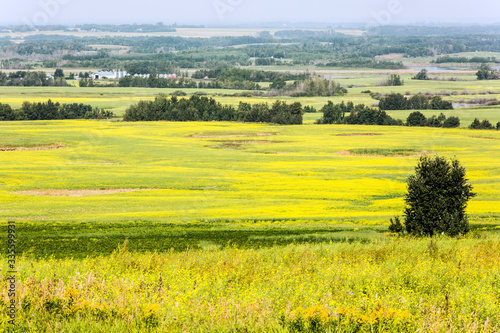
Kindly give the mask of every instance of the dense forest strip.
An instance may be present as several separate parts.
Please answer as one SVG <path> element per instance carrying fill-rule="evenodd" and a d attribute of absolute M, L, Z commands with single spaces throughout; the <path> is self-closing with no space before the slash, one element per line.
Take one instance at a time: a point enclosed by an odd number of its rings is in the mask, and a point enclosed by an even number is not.
<path fill-rule="evenodd" d="M 22 105 L 20 109 L 14 109 L 8 104 L 0 103 L 0 121 L 29 120 L 47 120 L 70 119 L 105 119 L 113 117 L 114 115 L 111 111 L 95 108 L 90 105 L 81 103 L 62 104 L 58 102 L 53 102 L 49 99 L 46 103 L 40 102 L 32 102 L 25 101 Z"/>
<path fill-rule="evenodd" d="M 174 96 L 170 98 L 161 95 L 156 97 L 154 101 L 141 101 L 137 104 L 130 106 L 126 111 L 123 119 L 126 121 L 157 121 L 161 120 L 170 121 L 230 121 L 274 123 L 287 125 L 292 124 L 302 124 L 304 111 L 301 103 L 297 102 L 290 104 L 281 101 L 277 101 L 271 105 L 267 103 L 260 103 L 252 104 L 240 102 L 239 106 L 236 108 L 216 102 L 213 98 L 202 97 L 194 95 L 189 98 L 178 98 Z"/>

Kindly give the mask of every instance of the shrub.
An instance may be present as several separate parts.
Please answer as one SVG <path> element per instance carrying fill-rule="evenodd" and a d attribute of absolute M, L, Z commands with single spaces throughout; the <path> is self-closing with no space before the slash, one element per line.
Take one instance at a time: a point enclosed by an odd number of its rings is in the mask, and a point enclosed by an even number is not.
<path fill-rule="evenodd" d="M 425 115 L 418 111 L 414 111 L 408 116 L 407 121 L 407 126 L 425 126 L 427 121 Z"/>
<path fill-rule="evenodd" d="M 0 103 L 0 121 L 9 120 L 13 120 L 15 119 L 15 115 L 10 105 Z"/>
<path fill-rule="evenodd" d="M 473 122 L 469 126 L 470 129 L 480 129 L 481 127 L 481 123 L 478 118 L 475 118 Z"/>
<path fill-rule="evenodd" d="M 479 121 L 478 117 L 477 119 L 476 117 L 469 127 L 471 129 L 494 129 L 494 126 L 487 120 Z M 498 122 L 496 128 L 499 129 Z"/>
<path fill-rule="evenodd" d="M 428 73 L 426 69 L 422 69 L 415 77 L 414 75 L 413 79 L 420 80 L 429 80 Z"/>
<path fill-rule="evenodd" d="M 467 233 L 469 229 L 468 219 L 465 210 L 468 200 L 476 195 L 472 191 L 472 187 L 466 178 L 466 170 L 455 158 L 450 161 L 440 156 L 431 157 L 423 156 L 415 169 L 415 174 L 409 176 L 407 180 L 408 192 L 405 198 L 406 207 L 404 211 L 406 231 L 411 234 L 422 236 L 426 235 L 443 234 L 454 236 Z"/>
<path fill-rule="evenodd" d="M 391 75 L 387 78 L 388 79 L 384 81 L 379 85 L 386 86 L 403 86 L 404 84 L 404 80 L 401 80 L 401 77 L 397 74 L 389 74 Z"/>
<path fill-rule="evenodd" d="M 313 113 L 317 112 L 317 109 L 315 107 L 311 106 L 305 106 L 304 108 L 304 112 L 307 113 Z"/>
<path fill-rule="evenodd" d="M 476 74 L 478 80 L 495 80 L 500 78 L 500 74 L 496 70 L 492 70 L 490 66 L 484 63 L 483 63 Z"/>
<path fill-rule="evenodd" d="M 380 110 L 404 110 L 408 109 L 408 101 L 402 94 L 398 93 L 392 93 L 380 99 L 380 101 L 379 106 Z"/>
<path fill-rule="evenodd" d="M 492 129 L 494 128 L 492 124 L 487 120 L 483 120 L 481 123 L 481 128 L 486 129 Z"/>
<path fill-rule="evenodd" d="M 431 99 L 430 104 L 430 108 L 436 110 L 442 110 L 453 109 L 453 106 L 451 102 L 442 100 L 443 99 L 439 96 L 433 96 Z"/>
<path fill-rule="evenodd" d="M 393 220 L 393 218 L 390 219 L 390 222 L 389 231 L 395 233 L 403 233 L 405 230 L 405 228 L 401 222 L 400 218 L 399 216 L 395 216 Z"/>
<path fill-rule="evenodd" d="M 457 117 L 450 117 L 446 119 L 445 119 L 443 123 L 442 127 L 446 128 L 450 128 L 459 127 L 460 125 L 460 119 Z"/>
<path fill-rule="evenodd" d="M 186 96 L 187 94 L 186 92 L 179 90 L 177 90 L 173 92 L 169 95 L 174 96 Z"/>
<path fill-rule="evenodd" d="M 408 103 L 408 109 L 420 110 L 429 109 L 430 105 L 429 103 L 429 99 L 425 96 L 420 94 L 418 94 L 409 98 Z"/>

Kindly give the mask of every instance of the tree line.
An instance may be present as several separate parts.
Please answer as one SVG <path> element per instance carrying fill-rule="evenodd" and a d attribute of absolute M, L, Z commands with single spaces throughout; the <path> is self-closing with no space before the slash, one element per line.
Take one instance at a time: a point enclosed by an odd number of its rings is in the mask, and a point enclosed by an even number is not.
<path fill-rule="evenodd" d="M 424 95 L 418 94 L 408 98 L 399 93 L 392 93 L 388 95 L 380 98 L 379 105 L 380 110 L 425 110 L 429 109 L 436 110 L 449 110 L 454 108 L 451 102 L 443 100 L 441 96 L 436 96 L 428 97 Z"/>
<path fill-rule="evenodd" d="M 359 104 L 355 105 L 350 101 L 346 103 L 343 102 L 336 104 L 328 100 L 328 103 L 319 110 L 323 113 L 323 117 L 316 122 L 319 124 L 348 124 L 371 125 L 403 125 L 402 120 L 394 119 L 391 116 L 387 115 L 385 111 L 378 109 L 368 107 L 363 104 Z"/>
<path fill-rule="evenodd" d="M 475 56 L 470 58 L 466 57 L 454 57 L 447 55 L 446 55 L 431 61 L 431 63 L 438 63 L 436 64 L 445 63 L 490 63 L 488 62 L 495 63 L 499 63 L 500 61 L 495 58 L 497 57 L 481 57 Z"/>
<path fill-rule="evenodd" d="M 411 113 L 405 122 L 399 119 L 394 119 L 383 110 L 368 107 L 363 104 L 359 104 L 355 105 L 350 101 L 346 103 L 342 102 L 334 105 L 330 100 L 320 111 L 324 114 L 317 122 L 319 124 L 348 124 L 371 125 L 414 126 L 443 127 L 448 128 L 460 126 L 460 121 L 458 117 L 451 117 L 447 118 L 442 112 L 438 117 L 434 116 L 427 118 L 421 112 L 417 111 Z"/>
<path fill-rule="evenodd" d="M 8 104 L 0 103 L 0 121 L 29 120 L 47 120 L 70 119 L 105 119 L 114 117 L 114 114 L 110 111 L 91 107 L 93 106 L 81 103 L 63 104 L 56 102 L 55 103 L 50 99 L 46 102 L 31 102 L 25 101 L 22 105 L 20 109 L 14 109 Z"/>
<path fill-rule="evenodd" d="M 202 81 L 197 81 L 183 78 L 177 79 L 160 78 L 156 75 L 148 78 L 128 76 L 120 79 L 118 82 L 118 87 L 138 87 L 161 88 L 188 88 L 211 89 L 226 89 L 249 90 L 257 90 L 262 89 L 260 85 L 254 82 L 248 81 L 222 81 L 218 80 Z"/>
<path fill-rule="evenodd" d="M 301 103 L 297 102 L 290 104 L 281 101 L 277 101 L 271 105 L 267 103 L 260 103 L 252 104 L 241 102 L 237 108 L 216 102 L 213 98 L 202 97 L 194 95 L 189 98 L 178 98 L 175 96 L 168 98 L 164 95 L 159 95 L 152 101 L 142 101 L 129 107 L 126 111 L 124 117 L 124 121 L 228 121 L 255 122 L 260 122 L 282 124 L 302 124 L 303 109 Z"/>
<path fill-rule="evenodd" d="M 123 24 L 119 25 L 105 24 L 89 24 L 77 25 L 76 28 L 86 31 L 94 31 L 117 32 L 177 32 L 174 26 L 165 25 L 161 22 L 155 24 Z"/>
<path fill-rule="evenodd" d="M 155 37 L 79 37 L 67 35 L 46 35 L 40 34 L 24 37 L 24 43 L 18 44 L 8 40 L 0 41 L 0 50 L 12 55 L 7 60 L 13 63 L 25 59 L 27 55 L 44 54 L 34 65 L 42 64 L 51 67 L 65 57 L 65 68 L 122 68 L 132 61 L 143 60 L 151 61 L 164 60 L 168 66 L 179 66 L 183 68 L 213 68 L 251 65 L 257 58 L 257 65 L 271 65 L 275 62 L 282 63 L 279 59 L 285 58 L 297 64 L 330 63 L 330 66 L 343 66 L 383 68 L 400 68 L 402 64 L 395 62 L 377 61 L 376 56 L 401 52 L 406 57 L 418 57 L 472 51 L 500 51 L 498 35 L 488 33 L 472 35 L 466 31 L 474 31 L 475 27 L 468 27 L 452 35 L 427 34 L 431 31 L 440 31 L 440 28 L 429 28 L 427 32 L 419 37 L 404 33 L 398 35 L 401 30 L 389 27 L 387 31 L 372 31 L 365 36 L 357 37 L 331 33 L 313 33 L 309 31 L 296 32 L 290 35 L 263 33 L 256 37 L 246 36 L 231 37 L 187 38 L 169 36 Z M 111 54 L 103 51 L 99 54 L 94 44 L 118 45 L 132 48 L 130 54 Z M 131 26 L 131 29 L 165 29 L 166 26 Z M 80 51 L 94 51 L 98 55 L 81 55 Z M 420 28 L 410 27 L 408 31 L 419 33 Z M 33 62 L 22 61 L 24 66 L 34 66 Z M 476 61 L 490 59 L 486 57 L 478 57 Z M 46 27 L 37 27 L 42 31 Z M 242 46 L 234 49 L 235 45 Z M 383 30 L 387 27 L 379 27 Z"/>
<path fill-rule="evenodd" d="M 266 71 L 235 68 L 227 69 L 229 68 L 221 68 L 217 69 L 204 69 L 198 70 L 190 76 L 194 79 L 202 79 L 206 77 L 213 79 L 218 79 L 224 81 L 240 81 L 263 82 L 271 82 L 277 79 L 281 79 L 287 81 L 304 79 L 309 75 L 304 73 L 300 74 L 295 74 L 287 72 Z"/>
<path fill-rule="evenodd" d="M 318 67 L 337 67 L 360 68 L 387 69 L 403 69 L 404 67 L 403 62 L 397 62 L 384 60 L 378 61 L 373 58 L 367 58 L 355 57 L 353 58 L 348 58 L 322 63 L 317 64 Z"/>
<path fill-rule="evenodd" d="M 55 73 L 54 77 L 48 77 L 46 73 L 42 71 L 18 71 L 9 73 L 0 72 L 0 86 L 68 86 L 64 76 L 58 76 L 59 71 Z"/>
<path fill-rule="evenodd" d="M 429 118 L 425 117 L 425 115 L 418 111 L 414 111 L 407 117 L 406 124 L 408 126 L 433 127 L 454 128 L 460 126 L 460 118 L 452 116 L 447 118 L 442 112 L 438 117 L 434 115 Z"/>
<path fill-rule="evenodd" d="M 255 77 L 247 80 L 248 76 L 219 76 L 214 80 L 197 81 L 187 78 L 174 79 L 160 78 L 156 75 L 150 75 L 149 78 L 130 76 L 119 79 L 118 84 L 119 87 L 138 87 L 161 88 L 177 88 L 220 89 L 251 90 L 264 90 L 257 82 L 260 82 L 261 78 L 257 80 Z M 347 89 L 343 88 L 341 85 L 329 80 L 316 77 L 308 77 L 304 75 L 290 76 L 279 72 L 278 75 L 270 75 L 265 78 L 269 79 L 275 77 L 268 89 L 271 96 L 282 95 L 286 95 L 294 97 L 315 96 L 341 96 L 347 93 Z M 97 84 L 91 80 L 82 80 L 80 82 L 80 87 L 91 87 Z M 291 84 L 287 85 L 286 78 L 298 77 L 298 79 Z M 198 73 L 207 73 L 203 71 Z"/>
<path fill-rule="evenodd" d="M 484 119 L 486 120 L 481 121 L 477 118 L 475 118 L 469 127 L 471 129 L 495 129 L 495 127 L 489 122 L 491 121 Z M 500 120 L 496 125 L 496 130 L 500 130 Z"/>

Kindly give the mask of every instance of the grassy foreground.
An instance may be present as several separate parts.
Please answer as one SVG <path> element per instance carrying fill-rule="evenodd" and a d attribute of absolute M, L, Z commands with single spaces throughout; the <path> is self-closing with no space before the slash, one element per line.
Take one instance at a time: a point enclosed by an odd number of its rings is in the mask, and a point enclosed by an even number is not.
<path fill-rule="evenodd" d="M 499 332 L 500 326 L 500 243 L 496 235 L 465 239 L 405 239 L 391 238 L 366 244 L 348 243 L 279 246 L 267 249 L 212 248 L 202 251 L 132 254 L 123 246 L 111 255 L 80 260 L 68 259 L 52 259 L 38 260 L 23 256 L 18 263 L 18 332 L 275 332 L 459 332 Z M 2 327 L 6 327 L 6 306 L 0 307 Z M 2 301 L 7 302 L 6 289 L 1 288 Z"/>

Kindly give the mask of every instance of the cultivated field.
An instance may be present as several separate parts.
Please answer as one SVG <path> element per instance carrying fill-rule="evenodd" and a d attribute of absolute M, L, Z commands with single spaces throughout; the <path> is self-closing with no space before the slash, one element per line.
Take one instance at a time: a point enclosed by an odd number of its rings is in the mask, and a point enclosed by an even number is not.
<path fill-rule="evenodd" d="M 18 268 L 18 332 L 334 332 L 449 332 L 500 332 L 499 238 L 500 216 L 500 131 L 465 129 L 475 117 L 500 122 L 499 106 L 479 106 L 443 111 L 448 116 L 459 116 L 462 122 L 459 129 L 314 124 L 320 113 L 305 114 L 305 125 L 288 126 L 218 122 L 136 122 L 79 120 L 0 122 L 0 222 L 16 221 Z M 427 239 L 400 238 L 387 232 L 389 217 L 403 213 L 406 177 L 412 173 L 420 156 L 433 154 L 460 159 L 477 194 L 467 208 L 473 231 L 461 240 L 442 237 Z M 370 104 L 377 103 L 367 92 L 440 93 L 445 99 L 464 104 L 471 98 L 500 98 L 500 81 L 477 82 L 472 71 L 432 74 L 463 81 L 415 81 L 409 72 L 402 72 L 404 87 L 384 87 L 377 85 L 391 71 L 356 71 L 331 73 L 325 70 L 350 91 L 343 97 L 232 97 L 238 90 L 203 90 L 223 103 L 293 101 L 321 108 L 328 100 Z M 112 111 L 121 116 L 130 104 L 178 89 L 50 87 L 1 87 L 0 102 L 19 108 L 23 101 L 85 103 Z M 7 308 L 0 307 L 0 330 L 6 327 Z M 391 116 L 405 120 L 410 111 L 389 111 Z M 7 288 L 1 289 L 2 301 L 8 303 Z M 3 260 L 0 267 L 7 278 L 7 260 Z M 426 116 L 437 115 L 442 111 L 425 110 Z M 182 89 L 189 95 L 200 89 Z M 6 237 L 0 240 L 5 249 Z"/>
<path fill-rule="evenodd" d="M 420 155 L 433 154 L 458 158 L 467 168 L 478 195 L 471 203 L 469 211 L 473 219 L 494 218 L 500 213 L 499 194 L 500 135 L 498 131 L 370 126 L 316 125 L 281 126 L 262 124 L 215 123 L 133 123 L 97 121 L 47 121 L 33 122 L 0 123 L 4 148 L 38 147 L 42 150 L 19 150 L 1 151 L 2 183 L 0 190 L 3 204 L 0 218 L 44 221 L 112 221 L 143 220 L 166 221 L 257 219 L 318 219 L 375 224 L 383 224 L 402 209 L 406 178 L 412 171 Z M 86 190 L 115 190 L 128 189 L 135 191 L 114 193 L 86 192 Z"/>
<path fill-rule="evenodd" d="M 267 102 L 272 103 L 278 99 L 289 102 L 299 101 L 304 105 L 310 105 L 319 109 L 330 100 L 336 103 L 351 101 L 356 104 L 362 103 L 370 106 L 375 105 L 378 101 L 372 98 L 366 91 L 385 93 L 395 92 L 405 94 L 438 94 L 458 105 L 454 110 L 425 110 L 421 112 L 427 116 L 438 115 L 442 112 L 447 116 L 458 116 L 461 120 L 461 127 L 467 127 L 476 118 L 487 119 L 494 124 L 500 120 L 500 106 L 483 106 L 474 104 L 474 100 L 483 99 L 495 99 L 500 100 L 500 84 L 498 80 L 486 81 L 478 81 L 472 71 L 465 74 L 456 74 L 454 70 L 449 73 L 430 73 L 430 77 L 437 77 L 442 80 L 452 78 L 460 81 L 423 81 L 410 79 L 415 75 L 415 71 L 410 74 L 401 74 L 401 78 L 405 80 L 405 86 L 390 87 L 380 86 L 379 83 L 388 76 L 391 71 L 374 71 L 368 72 L 351 70 L 344 73 L 332 75 L 333 71 L 325 70 L 316 73 L 326 76 L 347 87 L 349 93 L 344 96 L 320 97 L 304 97 L 296 98 L 284 96 L 268 97 L 257 96 L 253 97 L 233 96 L 242 92 L 241 90 L 219 89 L 181 89 L 189 95 L 198 92 L 202 92 L 222 103 L 237 106 L 240 101 L 251 103 Z M 45 102 L 50 98 L 61 103 L 83 103 L 113 111 L 117 116 L 122 116 L 128 106 L 136 103 L 140 100 L 152 100 L 157 93 L 169 94 L 180 89 L 173 88 L 83 88 L 72 86 L 70 87 L 3 87 L 0 91 L 0 102 L 9 104 L 16 108 L 20 107 L 24 101 L 37 102 Z M 405 120 L 411 111 L 387 111 L 393 117 Z M 321 117 L 321 113 L 304 115 L 305 122 L 312 122 Z"/>

